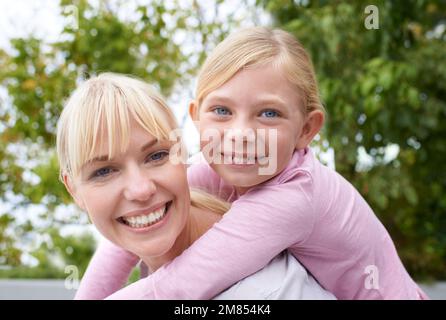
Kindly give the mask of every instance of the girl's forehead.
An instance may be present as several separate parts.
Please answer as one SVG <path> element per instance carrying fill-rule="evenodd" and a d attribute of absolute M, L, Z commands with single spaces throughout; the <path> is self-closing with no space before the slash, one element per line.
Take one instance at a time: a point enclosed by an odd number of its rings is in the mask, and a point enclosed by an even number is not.
<path fill-rule="evenodd" d="M 221 85 L 209 91 L 209 93 L 202 99 L 204 100 L 216 98 L 229 100 L 233 97 L 240 96 L 249 96 L 253 99 L 271 96 L 281 97 L 289 99 L 294 99 L 299 98 L 300 93 L 289 79 L 283 69 L 281 68 L 270 65 L 265 65 L 254 68 L 243 69 L 235 74 L 227 81 Z"/>

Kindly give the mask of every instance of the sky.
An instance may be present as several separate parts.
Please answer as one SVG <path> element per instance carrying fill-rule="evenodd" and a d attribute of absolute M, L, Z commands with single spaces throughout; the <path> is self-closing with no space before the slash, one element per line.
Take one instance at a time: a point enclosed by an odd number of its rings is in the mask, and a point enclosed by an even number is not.
<path fill-rule="evenodd" d="M 31 34 L 48 42 L 52 42 L 57 40 L 62 30 L 65 17 L 60 17 L 58 5 L 59 1 L 53 0 L 0 0 L 0 47 L 10 52 L 11 48 L 9 44 L 9 40 L 14 37 L 25 37 Z M 181 88 L 168 100 L 179 121 L 181 121 L 187 108 L 187 102 L 191 99 L 190 94 L 191 90 L 181 90 Z M 186 141 L 187 146 L 192 152 L 198 150 L 198 135 L 191 121 L 187 120 L 184 125 L 184 133 L 188 138 Z M 120 14 L 125 18 L 129 14 L 124 12 Z M 137 1 L 142 3 L 144 1 Z"/>
<path fill-rule="evenodd" d="M 0 47 L 9 49 L 9 39 L 13 37 L 23 37 L 32 34 L 50 41 L 56 40 L 62 28 L 63 18 L 58 15 L 58 1 L 50 0 L 39 0 L 35 1 L 27 0 L 0 0 Z"/>

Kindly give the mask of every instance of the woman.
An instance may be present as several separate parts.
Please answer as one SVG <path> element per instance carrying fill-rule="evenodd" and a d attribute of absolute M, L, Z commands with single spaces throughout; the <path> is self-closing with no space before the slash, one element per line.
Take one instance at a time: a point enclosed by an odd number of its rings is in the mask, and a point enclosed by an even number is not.
<path fill-rule="evenodd" d="M 177 128 L 174 116 L 162 98 L 148 85 L 136 79 L 120 75 L 106 73 L 85 82 L 71 96 L 59 119 L 57 137 L 57 149 L 61 171 L 61 178 L 77 205 L 88 213 L 93 223 L 104 236 L 115 245 L 136 255 L 153 272 L 179 255 L 214 224 L 229 207 L 227 203 L 198 190 L 189 192 L 184 161 L 178 161 L 177 151 L 182 152 L 175 141 L 169 140 L 169 134 Z M 263 269 L 239 282 L 214 298 L 219 299 L 334 299 L 333 295 L 323 290 L 298 262 L 286 252 L 274 259 Z M 104 273 L 104 281 L 109 277 L 113 277 L 115 270 Z M 209 264 L 219 263 L 210 260 Z"/>

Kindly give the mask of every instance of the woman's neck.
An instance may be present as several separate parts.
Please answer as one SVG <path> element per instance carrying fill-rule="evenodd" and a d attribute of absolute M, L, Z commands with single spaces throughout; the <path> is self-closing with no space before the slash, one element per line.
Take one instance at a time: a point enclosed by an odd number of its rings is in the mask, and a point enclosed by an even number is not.
<path fill-rule="evenodd" d="M 221 219 L 221 215 L 207 209 L 203 209 L 190 206 L 190 214 L 185 226 L 180 234 L 175 241 L 171 249 L 165 253 L 157 257 L 142 257 L 142 259 L 148 267 L 150 273 L 154 272 L 163 265 L 171 261 L 178 256 L 200 237 L 217 222 Z"/>

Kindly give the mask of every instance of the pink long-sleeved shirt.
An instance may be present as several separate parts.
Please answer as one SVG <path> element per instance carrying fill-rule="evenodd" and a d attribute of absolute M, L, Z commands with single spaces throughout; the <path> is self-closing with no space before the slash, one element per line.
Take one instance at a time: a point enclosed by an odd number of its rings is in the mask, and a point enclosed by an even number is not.
<path fill-rule="evenodd" d="M 191 166 L 187 172 L 190 186 L 200 187 L 211 193 L 233 202 L 231 209 L 214 226 L 178 257 L 146 278 L 142 279 L 111 295 L 110 299 L 209 299 L 238 281 L 262 268 L 274 257 L 286 248 L 305 266 L 325 289 L 331 292 L 339 299 L 422 299 L 427 297 L 410 277 L 401 262 L 389 234 L 357 190 L 339 174 L 320 163 L 309 149 L 295 152 L 288 166 L 279 174 L 270 180 L 247 191 L 244 195 L 239 197 L 233 187 L 226 184 L 205 162 Z M 78 291 L 76 299 L 104 298 L 104 294 L 111 293 L 122 284 L 136 258 L 128 252 L 109 246 L 98 249 Z M 111 269 L 112 274 L 100 272 L 106 266 Z"/>

